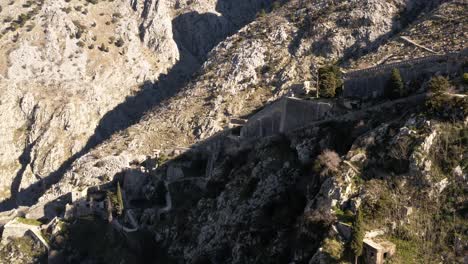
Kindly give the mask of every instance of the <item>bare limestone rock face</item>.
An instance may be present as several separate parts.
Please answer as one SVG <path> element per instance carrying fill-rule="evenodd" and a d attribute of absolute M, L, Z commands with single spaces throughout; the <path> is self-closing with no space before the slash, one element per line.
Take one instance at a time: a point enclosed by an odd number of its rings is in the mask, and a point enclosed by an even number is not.
<path fill-rule="evenodd" d="M 13 45 L 7 44 L 10 40 L 8 33 L 0 41 L 3 55 L 7 58 L 6 65 L 1 64 L 0 90 L 0 107 L 5 109 L 0 116 L 1 127 L 0 132 L 2 144 L 7 150 L 0 155 L 1 199 L 9 197 L 11 192 L 16 198 L 14 193 L 27 188 L 41 179 L 47 178 L 69 158 L 84 148 L 102 116 L 121 102 L 144 81 L 156 79 L 160 72 L 170 65 L 158 64 L 154 55 L 138 40 L 138 15 L 127 5 L 119 2 L 98 4 L 90 6 L 88 16 L 83 16 L 76 12 L 67 13 L 64 9 L 71 4 L 61 1 L 45 1 L 32 19 L 35 26 L 32 31 L 18 29 L 18 36 Z M 107 25 L 104 19 L 96 12 L 106 8 L 110 12 L 119 13 L 122 18 L 118 23 Z M 108 42 L 111 37 L 115 39 L 121 38 L 125 44 L 120 48 Z M 97 46 L 102 43 L 111 47 L 108 52 L 98 50 Z M 13 16 L 16 9 L 6 10 Z M 28 201 L 16 201 L 20 203 L 28 203 Z"/>
<path fill-rule="evenodd" d="M 142 1 L 134 0 L 131 3 L 132 9 L 140 15 L 139 36 L 145 45 L 156 53 L 159 54 L 158 59 L 173 64 L 179 60 L 179 50 L 177 49 L 177 45 L 174 40 L 172 26 L 171 22 L 172 18 L 172 11 L 168 5 L 173 1 L 151 0 Z"/>

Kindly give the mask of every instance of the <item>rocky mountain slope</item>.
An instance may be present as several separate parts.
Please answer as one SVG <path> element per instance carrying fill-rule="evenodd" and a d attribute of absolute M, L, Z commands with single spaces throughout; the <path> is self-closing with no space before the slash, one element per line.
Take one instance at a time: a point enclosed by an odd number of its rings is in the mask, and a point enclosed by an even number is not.
<path fill-rule="evenodd" d="M 404 27 L 400 24 L 408 25 L 408 21 L 397 21 L 405 12 L 415 20 L 421 12 L 421 17 L 415 26 L 432 17 L 436 14 L 452 8 L 462 13 L 465 6 L 456 1 L 438 5 L 438 1 L 429 3 L 416 1 L 407 5 L 403 2 L 382 3 L 381 1 L 366 1 L 362 5 L 344 2 L 337 6 L 325 1 L 306 3 L 299 1 L 291 1 L 273 10 L 267 16 L 260 16 L 257 20 L 246 26 L 214 48 L 203 66 L 181 92 L 151 109 L 138 123 L 115 135 L 113 139 L 105 142 L 75 164 L 74 169 L 63 178 L 69 183 L 74 171 L 81 171 L 80 166 L 93 166 L 89 162 L 94 163 L 102 156 L 120 156 L 129 161 L 142 155 L 152 155 L 156 152 L 171 150 L 178 147 L 185 147 L 220 131 L 228 125 L 230 118 L 249 115 L 264 104 L 281 96 L 292 92 L 294 87 L 302 86 L 305 81 L 312 81 L 316 79 L 313 69 L 343 57 L 343 64 L 347 65 L 349 60 L 355 60 L 345 52 L 360 57 L 353 50 L 359 46 L 362 53 L 379 54 L 381 49 L 374 51 L 379 44 L 388 45 L 385 40 L 397 41 Z M 400 45 L 401 52 L 407 51 L 424 56 L 424 51 L 416 52 L 413 45 Z M 369 16 L 370 23 L 357 23 L 351 22 L 361 16 Z M 357 35 L 346 44 L 342 41 L 353 32 Z M 446 49 L 460 50 L 460 46 L 445 45 Z M 314 45 L 328 51 L 324 53 L 314 49 Z M 314 33 L 310 24 L 318 23 Z M 324 32 L 327 27 L 337 32 Z M 347 16 L 347 24 L 341 21 Z"/>
<path fill-rule="evenodd" d="M 204 60 L 208 51 L 218 42 L 252 19 L 259 8 L 267 5 L 266 1 L 256 1 L 233 6 L 229 3 L 208 1 L 201 4 L 188 1 L 119 1 L 3 1 L 0 17 L 3 22 L 1 31 L 2 60 L 0 67 L 1 109 L 2 133 L 1 142 L 5 149 L 1 154 L 1 191 L 3 199 L 13 196 L 6 208 L 10 208 L 15 204 L 31 204 L 43 187 L 56 180 L 74 160 L 114 133 L 138 121 L 142 114 L 162 99 L 175 93 Z M 19 190 L 28 188 L 35 189 L 22 197 L 16 197 Z"/>
<path fill-rule="evenodd" d="M 190 152 L 160 166 L 146 164 L 158 155 L 157 164 L 190 146 L 202 146 L 224 131 L 232 118 L 245 118 L 282 96 L 294 94 L 317 81 L 317 68 L 336 62 L 345 71 L 438 53 L 459 52 L 466 48 L 466 5 L 465 1 L 378 0 L 340 1 L 223 1 L 147 0 L 118 1 L 63 1 L 1 1 L 0 18 L 3 22 L 0 34 L 0 143 L 4 147 L 0 154 L 1 211 L 34 205 L 27 216 L 42 208 L 56 209 L 51 205 L 66 194 L 120 179 L 122 174 L 146 175 L 150 179 L 145 186 L 145 205 L 135 212 L 144 233 L 121 242 L 111 228 L 95 228 L 106 230 L 129 263 L 137 255 L 173 263 L 326 263 L 349 259 L 343 245 L 347 240 L 335 230 L 346 209 L 354 213 L 361 204 L 365 214 L 378 216 L 365 222 L 367 230 L 391 226 L 386 235 L 400 247 L 414 249 L 412 257 L 442 253 L 442 261 L 459 261 L 467 246 L 455 241 L 463 240 L 463 217 L 466 190 L 456 186 L 466 184 L 466 168 L 437 157 L 430 157 L 439 169 L 427 169 L 418 153 L 425 157 L 440 150 L 430 142 L 435 138 L 448 145 L 464 145 L 465 122 L 448 123 L 433 116 L 419 116 L 428 110 L 421 105 L 403 105 L 369 114 L 358 120 L 333 122 L 294 134 L 235 147 L 232 151 L 218 153 Z M 399 214 L 404 206 L 416 208 L 417 213 L 426 216 L 430 210 L 455 212 L 447 230 L 430 230 L 457 250 L 452 251 L 429 244 L 422 248 L 413 245 L 434 238 L 414 231 L 441 222 L 439 218 L 425 217 L 426 222 L 399 223 L 408 220 Z M 90 249 L 81 249 L 77 241 L 63 233 L 70 241 L 54 244 L 55 251 L 69 256 L 68 260 L 108 261 L 112 258 L 105 246 L 95 260 L 86 256 Z M 313 165 L 327 149 L 336 152 L 336 164 L 323 173 Z M 168 183 L 168 175 L 174 175 L 174 169 L 185 171 L 198 179 Z M 449 142 L 429 131 L 442 134 L 447 127 L 460 138 Z M 421 202 L 436 198 L 434 205 L 412 203 L 413 197 L 421 197 Z M 445 209 L 443 204 L 455 193 L 462 194 Z M 467 156 L 463 149 L 454 163 L 461 163 Z M 457 78 L 454 85 L 460 92 L 467 90 Z M 199 176 L 210 161 L 210 175 Z M 396 263 L 409 263 L 404 255 L 398 255 Z M 385 214 L 380 207 L 392 207 L 392 214 Z M 150 249 L 138 244 L 139 235 Z M 405 241 L 401 232 L 411 233 Z M 86 223 L 84 229 L 97 223 Z"/>

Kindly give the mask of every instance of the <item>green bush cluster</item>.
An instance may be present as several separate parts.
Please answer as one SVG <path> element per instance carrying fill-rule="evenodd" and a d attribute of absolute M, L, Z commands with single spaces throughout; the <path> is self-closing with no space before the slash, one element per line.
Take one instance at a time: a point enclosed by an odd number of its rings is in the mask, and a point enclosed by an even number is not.
<path fill-rule="evenodd" d="M 17 19 L 11 22 L 10 25 L 8 29 L 12 31 L 16 31 L 19 28 L 23 27 L 29 19 L 30 20 L 36 13 L 33 11 L 29 11 L 31 12 L 20 14 L 17 18 Z M 7 17 L 4 21 L 5 22 L 11 21 L 12 19 L 11 17 Z"/>

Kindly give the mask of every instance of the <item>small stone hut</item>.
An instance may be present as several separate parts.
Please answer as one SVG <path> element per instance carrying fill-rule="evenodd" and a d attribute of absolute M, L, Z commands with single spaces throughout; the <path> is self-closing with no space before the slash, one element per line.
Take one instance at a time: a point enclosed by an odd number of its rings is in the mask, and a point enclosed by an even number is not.
<path fill-rule="evenodd" d="M 364 252 L 363 254 L 366 264 L 381 264 L 385 263 L 385 260 L 392 256 L 396 252 L 396 248 L 395 244 L 385 240 L 379 241 L 375 241 L 371 239 L 364 239 L 363 244 L 364 248 Z"/>

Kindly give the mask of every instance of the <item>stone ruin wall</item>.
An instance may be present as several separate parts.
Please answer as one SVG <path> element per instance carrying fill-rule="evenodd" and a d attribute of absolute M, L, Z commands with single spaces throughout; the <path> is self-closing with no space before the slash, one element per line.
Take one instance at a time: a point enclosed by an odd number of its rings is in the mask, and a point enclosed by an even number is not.
<path fill-rule="evenodd" d="M 443 55 L 436 55 L 413 59 L 390 64 L 381 65 L 371 68 L 351 72 L 344 74 L 344 81 L 343 96 L 348 98 L 371 99 L 383 97 L 385 93 L 385 89 L 391 74 L 392 69 L 397 68 L 399 69 L 402 77 L 405 82 L 417 79 L 420 75 L 433 75 L 439 72 L 445 74 L 450 74 L 458 72 L 461 66 L 467 59 L 467 49 L 459 53 L 451 53 Z"/>

